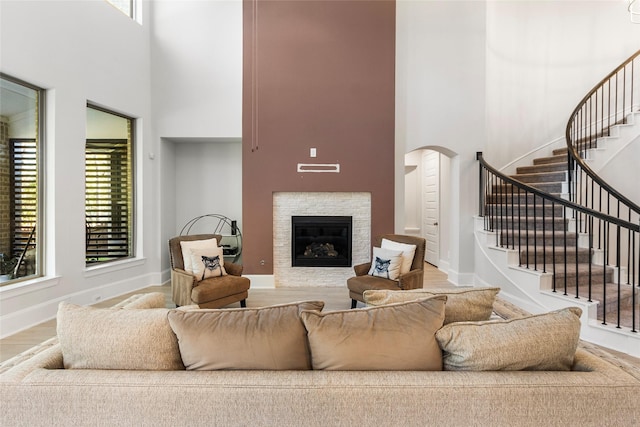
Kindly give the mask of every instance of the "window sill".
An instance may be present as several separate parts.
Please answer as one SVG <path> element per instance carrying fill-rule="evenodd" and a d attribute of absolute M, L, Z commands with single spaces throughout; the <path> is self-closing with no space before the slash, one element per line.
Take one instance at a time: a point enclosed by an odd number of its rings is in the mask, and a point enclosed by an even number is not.
<path fill-rule="evenodd" d="M 84 277 L 88 278 L 102 275 L 139 266 L 146 264 L 146 258 L 132 258 L 126 260 L 110 262 L 104 264 L 91 266 L 86 268 L 84 272 Z"/>

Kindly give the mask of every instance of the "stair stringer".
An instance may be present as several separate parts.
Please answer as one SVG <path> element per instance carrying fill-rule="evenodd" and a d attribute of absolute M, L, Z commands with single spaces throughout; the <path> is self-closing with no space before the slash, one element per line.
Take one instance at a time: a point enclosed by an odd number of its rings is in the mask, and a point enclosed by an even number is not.
<path fill-rule="evenodd" d="M 533 270 L 518 266 L 518 251 L 496 247 L 496 233 L 484 230 L 484 219 L 480 217 L 475 217 L 475 231 L 474 236 L 475 272 L 474 285 L 479 286 L 492 286 L 502 288 L 498 296 L 534 314 L 546 312 L 572 306 L 576 306 L 582 309 L 581 324 L 581 339 L 640 358 L 640 332 L 632 332 L 627 329 L 619 329 L 611 325 L 603 325 L 596 319 L 598 301 L 589 302 L 584 298 L 576 298 L 552 291 L 552 274 Z"/>
<path fill-rule="evenodd" d="M 540 157 L 547 157 L 552 156 L 554 150 L 566 147 L 566 139 L 563 135 L 562 137 L 556 138 L 522 155 L 499 169 L 503 173 L 509 175 L 514 173 L 519 166 L 527 166 L 533 164 L 533 159 Z"/>

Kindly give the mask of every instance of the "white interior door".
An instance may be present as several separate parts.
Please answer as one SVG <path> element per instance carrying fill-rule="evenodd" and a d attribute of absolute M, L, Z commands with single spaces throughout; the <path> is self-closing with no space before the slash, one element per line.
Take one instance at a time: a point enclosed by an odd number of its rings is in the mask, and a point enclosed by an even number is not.
<path fill-rule="evenodd" d="M 424 181 L 423 190 L 423 234 L 426 240 L 426 246 L 425 261 L 437 267 L 440 258 L 439 249 L 439 211 L 439 187 L 440 165 L 440 153 L 432 150 L 424 150 L 422 160 Z"/>

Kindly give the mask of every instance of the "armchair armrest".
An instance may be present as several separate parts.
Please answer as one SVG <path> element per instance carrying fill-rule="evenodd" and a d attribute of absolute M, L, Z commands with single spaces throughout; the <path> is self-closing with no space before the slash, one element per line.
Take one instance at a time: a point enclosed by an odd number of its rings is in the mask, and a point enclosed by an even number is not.
<path fill-rule="evenodd" d="M 189 284 L 193 286 L 196 284 L 195 277 L 191 274 L 182 269 L 175 268 L 171 270 L 172 279 L 176 278 L 177 280 L 182 281 Z"/>
<path fill-rule="evenodd" d="M 424 274 L 424 270 L 415 269 L 417 270 L 412 270 L 405 274 L 400 276 L 398 280 L 398 284 L 401 289 L 406 290 L 422 288 L 424 284 L 423 282 Z"/>
<path fill-rule="evenodd" d="M 358 276 L 362 276 L 368 274 L 369 271 L 371 267 L 371 263 L 369 262 L 367 263 L 360 264 L 358 265 L 354 265 L 354 271 L 357 277 Z"/>
<path fill-rule="evenodd" d="M 241 276 L 243 271 L 243 265 L 239 264 L 237 264 L 227 261 L 224 262 L 224 267 L 227 273 L 231 275 L 237 276 Z"/>
<path fill-rule="evenodd" d="M 173 301 L 179 306 L 189 305 L 193 304 L 191 297 L 191 292 L 193 288 L 197 283 L 194 276 L 181 269 L 171 269 L 171 282 Z"/>

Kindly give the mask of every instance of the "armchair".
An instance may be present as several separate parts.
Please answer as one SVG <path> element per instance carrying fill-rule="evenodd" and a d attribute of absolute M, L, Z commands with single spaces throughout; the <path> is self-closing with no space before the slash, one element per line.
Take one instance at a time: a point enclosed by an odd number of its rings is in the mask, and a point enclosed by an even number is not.
<path fill-rule="evenodd" d="M 219 247 L 221 236 L 216 234 L 198 234 L 175 237 L 169 240 L 169 245 L 171 268 L 171 276 L 172 298 L 177 306 L 191 305 L 196 304 L 201 308 L 218 308 L 239 301 L 242 308 L 246 306 L 246 300 L 250 286 L 250 280 L 242 275 L 243 266 L 225 260 L 224 265 L 227 275 L 221 276 L 209 277 L 199 281 L 190 273 L 185 270 L 181 242 L 189 241 L 204 240 L 216 238 Z"/>
<path fill-rule="evenodd" d="M 424 261 L 426 246 L 426 240 L 422 237 L 392 234 L 387 234 L 374 238 L 374 247 L 380 247 L 383 239 L 405 244 L 416 245 L 416 249 L 412 263 L 409 272 L 400 275 L 397 280 L 392 280 L 382 277 L 367 275 L 371 267 L 371 262 L 355 265 L 354 269 L 356 276 L 348 279 L 347 284 L 352 301 L 351 308 L 356 308 L 357 301 L 364 302 L 363 294 L 365 290 L 377 290 L 381 289 L 398 290 L 404 290 L 422 288 L 424 275 Z"/>

